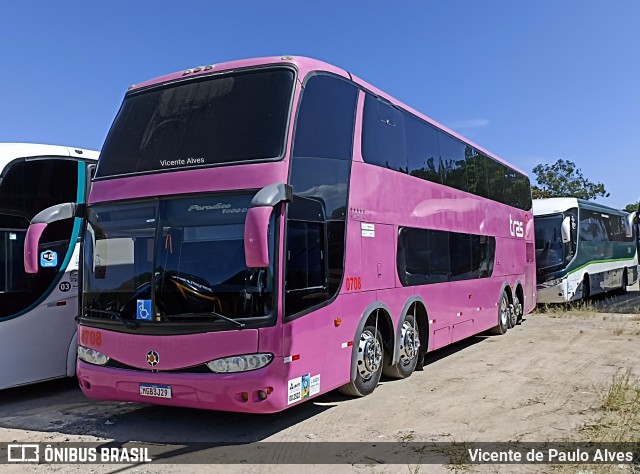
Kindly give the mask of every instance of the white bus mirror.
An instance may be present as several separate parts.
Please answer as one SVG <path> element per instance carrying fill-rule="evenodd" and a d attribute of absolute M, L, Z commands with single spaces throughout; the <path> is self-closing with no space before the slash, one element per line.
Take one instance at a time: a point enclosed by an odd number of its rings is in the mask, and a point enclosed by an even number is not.
<path fill-rule="evenodd" d="M 563 220 L 561 226 L 561 233 L 562 243 L 569 243 L 571 240 L 571 218 L 570 216 L 566 216 Z"/>
<path fill-rule="evenodd" d="M 626 220 L 625 221 L 625 237 L 627 238 L 631 238 L 633 237 L 633 233 L 634 223 L 636 222 L 637 218 L 637 214 L 636 212 L 632 212 L 632 213 L 628 215 Z"/>
<path fill-rule="evenodd" d="M 25 236 L 24 255 L 23 253 L 25 273 L 34 274 L 38 273 L 38 266 L 39 260 L 38 249 L 41 236 L 49 223 L 72 218 L 75 217 L 77 206 L 75 203 L 65 203 L 52 206 L 40 212 L 33 218 Z"/>

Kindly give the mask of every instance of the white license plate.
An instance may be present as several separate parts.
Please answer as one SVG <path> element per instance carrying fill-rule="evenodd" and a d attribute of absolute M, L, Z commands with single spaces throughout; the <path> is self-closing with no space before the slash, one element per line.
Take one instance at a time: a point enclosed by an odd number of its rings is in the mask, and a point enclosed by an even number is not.
<path fill-rule="evenodd" d="M 139 387 L 140 395 L 142 396 L 164 398 L 172 398 L 172 393 L 171 386 L 167 385 L 145 384 L 140 384 Z"/>

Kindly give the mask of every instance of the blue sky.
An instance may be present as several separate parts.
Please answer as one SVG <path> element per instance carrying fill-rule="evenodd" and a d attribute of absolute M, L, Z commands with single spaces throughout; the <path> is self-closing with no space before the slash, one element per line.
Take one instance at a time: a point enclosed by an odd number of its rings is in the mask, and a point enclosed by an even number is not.
<path fill-rule="evenodd" d="M 321 2 L 279 1 L 180 1 L 150 0 L 94 2 L 25 0 L 3 3 L 0 34 L 1 80 L 0 141 L 53 143 L 100 149 L 128 85 L 190 67 L 242 58 L 288 54 L 315 57 L 344 68 L 528 172 L 538 163 L 553 163 L 559 158 L 574 161 L 589 180 L 603 182 L 612 196 L 597 201 L 619 208 L 640 199 L 640 159 L 637 142 L 640 130 L 640 3 L 636 0 L 597 1 L 591 0 L 453 0 L 400 2 L 327 0 Z"/>

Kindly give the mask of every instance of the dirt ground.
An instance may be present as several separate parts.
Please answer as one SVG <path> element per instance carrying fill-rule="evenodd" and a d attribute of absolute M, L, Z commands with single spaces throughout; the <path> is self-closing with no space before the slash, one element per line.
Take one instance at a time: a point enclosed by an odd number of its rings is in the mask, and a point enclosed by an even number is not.
<path fill-rule="evenodd" d="M 459 442 L 533 441 L 540 442 L 576 438 L 580 427 L 593 421 L 597 415 L 598 394 L 620 369 L 630 368 L 640 376 L 640 293 L 637 285 L 627 295 L 593 302 L 596 310 L 588 314 L 560 309 L 528 315 L 522 325 L 512 329 L 504 336 L 478 336 L 430 354 L 425 369 L 402 381 L 383 380 L 372 395 L 359 399 L 350 399 L 332 392 L 279 414 L 258 416 L 124 403 L 96 402 L 84 398 L 74 381 L 59 381 L 0 392 L 0 442 L 108 441 L 137 441 L 171 447 L 190 442 L 215 442 L 244 443 L 260 441 L 313 442 L 323 441 L 340 442 L 454 441 Z M 217 465 L 159 464 L 134 466 L 112 465 L 0 465 L 1 472 L 193 472 L 300 472 L 448 472 L 450 465 L 416 465 L 410 460 L 405 464 L 379 465 L 373 456 L 371 463 L 360 465 Z M 543 466 L 475 466 L 470 470 L 483 472 L 544 471 Z"/>

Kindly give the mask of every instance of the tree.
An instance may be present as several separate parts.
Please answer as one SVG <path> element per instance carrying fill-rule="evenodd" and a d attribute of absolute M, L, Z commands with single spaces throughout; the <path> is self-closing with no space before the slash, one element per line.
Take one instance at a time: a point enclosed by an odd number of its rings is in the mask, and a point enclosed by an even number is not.
<path fill-rule="evenodd" d="M 640 200 L 639 202 L 628 204 L 623 210 L 630 213 L 638 211 L 640 208 Z"/>
<path fill-rule="evenodd" d="M 595 199 L 599 196 L 608 198 L 609 194 L 602 183 L 594 183 L 584 177 L 581 170 L 577 168 L 575 163 L 568 160 L 558 159 L 557 163 L 550 165 L 546 165 L 540 164 L 533 168 L 533 172 L 536 176 L 537 186 L 532 186 L 532 198 L 569 197 L 581 198 L 586 200 Z"/>

